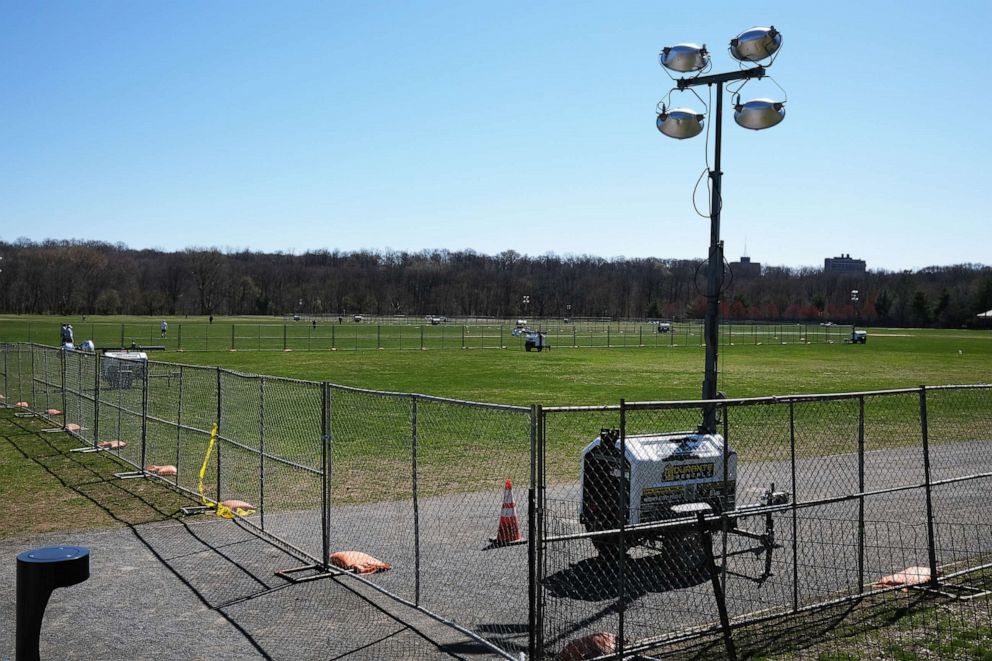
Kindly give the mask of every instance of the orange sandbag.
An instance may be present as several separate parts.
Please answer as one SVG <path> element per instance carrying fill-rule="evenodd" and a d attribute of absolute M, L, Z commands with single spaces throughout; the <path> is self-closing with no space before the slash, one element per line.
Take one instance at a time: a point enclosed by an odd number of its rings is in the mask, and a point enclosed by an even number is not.
<path fill-rule="evenodd" d="M 46 414 L 50 416 L 58 416 L 62 415 L 63 412 L 60 410 L 52 408 L 53 409 L 47 409 Z"/>
<path fill-rule="evenodd" d="M 606 632 L 599 632 L 578 638 L 568 643 L 557 656 L 558 661 L 581 661 L 587 659 L 592 659 L 604 655 L 614 653 L 616 649 L 616 635 Z"/>
<path fill-rule="evenodd" d="M 108 440 L 106 441 L 101 441 L 97 443 L 98 447 L 106 449 L 120 449 L 126 446 L 128 442 L 121 440 Z"/>
<path fill-rule="evenodd" d="M 156 465 L 150 465 L 145 468 L 149 472 L 161 476 L 174 476 L 177 474 L 177 470 L 175 466 L 171 465 L 158 466 Z"/>
<path fill-rule="evenodd" d="M 22 401 L 15 403 L 15 407 L 20 408 L 28 408 L 29 406 L 30 405 L 26 402 Z"/>
<path fill-rule="evenodd" d="M 75 423 L 68 423 L 66 426 L 66 430 L 70 432 L 76 432 L 80 430 L 81 429 L 80 425 L 79 425 Z"/>
<path fill-rule="evenodd" d="M 929 582 L 931 578 L 931 573 L 929 567 L 915 566 L 907 568 L 900 572 L 882 577 L 880 580 L 872 584 L 872 587 L 889 587 L 919 585 Z M 936 575 L 940 575 L 940 570 L 938 570 Z"/>
<path fill-rule="evenodd" d="M 255 510 L 256 508 L 251 504 L 242 500 L 230 499 L 222 501 L 220 504 L 232 510 Z"/>
<path fill-rule="evenodd" d="M 390 570 L 392 565 L 383 562 L 366 553 L 355 551 L 339 551 L 330 555 L 329 559 L 332 564 L 340 568 L 360 574 L 367 574 Z"/>

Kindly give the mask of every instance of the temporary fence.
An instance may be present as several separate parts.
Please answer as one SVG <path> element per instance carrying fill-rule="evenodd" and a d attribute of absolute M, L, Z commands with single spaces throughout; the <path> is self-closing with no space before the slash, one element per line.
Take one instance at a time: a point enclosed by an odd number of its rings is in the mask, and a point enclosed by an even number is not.
<path fill-rule="evenodd" d="M 158 480 L 189 495 L 208 512 L 233 511 L 235 522 L 301 559 L 301 566 L 286 568 L 286 580 L 299 580 L 337 571 L 328 558 L 337 551 L 363 551 L 393 566 L 388 572 L 355 578 L 473 636 L 495 653 L 511 659 L 514 648 L 526 649 L 526 633 L 513 623 L 527 621 L 527 545 L 492 548 L 507 479 L 524 495 L 530 482 L 531 412 L 529 408 L 481 404 L 416 395 L 368 391 L 317 382 L 244 374 L 227 370 L 21 344 L 5 344 L 2 349 L 4 403 L 51 422 L 55 431 L 68 431 L 82 442 L 78 451 L 103 451 L 124 463 L 117 477 Z"/>
<path fill-rule="evenodd" d="M 308 351 L 522 349 L 524 339 L 514 336 L 515 322 L 474 320 L 470 322 L 420 323 L 319 322 L 302 320 L 288 323 L 231 323 L 175 322 L 164 333 L 158 324 L 143 322 L 110 323 L 100 322 L 77 323 L 74 331 L 77 342 L 92 340 L 99 348 L 151 346 L 184 351 Z M 606 322 L 543 320 L 531 322 L 528 328 L 545 334 L 546 343 L 553 348 L 655 348 L 704 347 L 703 322 L 694 320 L 661 324 L 635 321 Z M 744 322 L 722 322 L 720 329 L 720 346 L 844 343 L 852 338 L 851 325 Z M 57 338 L 58 330 L 53 323 L 37 324 L 28 321 L 9 325 L 7 338 L 30 342 L 51 341 Z"/>
<path fill-rule="evenodd" d="M 987 600 L 969 601 L 988 592 L 987 568 L 992 567 L 992 513 L 986 503 L 992 478 L 992 387 L 959 386 L 834 395 L 716 401 L 726 442 L 715 457 L 689 442 L 678 450 L 693 462 L 648 487 L 636 471 L 639 462 L 652 460 L 638 440 L 662 433 L 691 434 L 700 423 L 701 402 L 622 403 L 618 406 L 546 408 L 539 412 L 537 509 L 542 543 L 537 550 L 536 657 L 557 656 L 573 639 L 596 635 L 614 645 L 617 656 L 647 654 L 655 659 L 682 656 L 692 644 L 715 648 L 717 657 L 741 658 L 779 654 L 814 643 L 816 636 L 787 639 L 768 622 L 800 619 L 834 604 L 845 607 L 835 625 L 859 609 L 871 611 L 877 621 L 911 605 L 933 604 L 935 600 L 970 602 L 963 614 L 985 626 L 991 613 Z M 582 483 L 577 458 L 603 428 L 618 452 L 608 456 L 611 480 L 594 480 L 590 462 L 605 460 L 589 452 Z M 674 492 L 684 507 L 659 508 L 654 500 Z M 941 624 L 916 621 L 913 635 L 939 632 Z M 691 484 L 701 475 L 715 478 L 709 485 Z M 851 658 L 866 654 L 864 638 Z M 797 626 L 813 632 L 808 620 Z"/>
<path fill-rule="evenodd" d="M 354 578 L 469 634 L 504 658 L 567 658 L 574 640 L 597 635 L 605 657 L 678 658 L 699 647 L 728 658 L 790 653 L 814 641 L 780 634 L 791 620 L 801 632 L 823 624 L 823 635 L 855 634 L 855 657 L 874 647 L 868 633 L 890 614 L 952 602 L 959 620 L 992 621 L 985 595 L 992 583 L 992 516 L 986 503 L 992 480 L 992 386 L 948 386 L 847 394 L 684 402 L 621 403 L 616 406 L 527 408 L 349 388 L 327 383 L 238 373 L 234 371 L 57 349 L 34 344 L 1 344 L 3 402 L 73 434 L 86 452 L 101 451 L 123 462 L 117 477 L 156 480 L 180 490 L 214 513 L 227 501 L 236 523 L 301 559 L 282 574 L 287 580 L 304 580 L 337 571 L 328 560 L 334 551 L 361 550 L 393 566 L 389 571 Z M 647 486 L 632 473 L 628 444 L 648 435 L 694 432 L 704 407 L 717 407 L 723 444 L 718 457 L 700 458 L 631 505 L 630 495 Z M 582 480 L 583 449 L 602 434 L 620 451 L 606 481 Z M 683 508 L 649 517 L 650 497 L 681 491 Z M 522 534 L 504 538 L 499 522 L 515 494 L 514 524 Z M 617 503 L 591 522 L 587 498 Z M 923 637 L 946 630 L 920 619 L 909 630 Z M 685 488 L 699 475 L 713 477 L 715 486 Z M 898 574 L 909 567 L 912 586 L 902 593 Z"/>

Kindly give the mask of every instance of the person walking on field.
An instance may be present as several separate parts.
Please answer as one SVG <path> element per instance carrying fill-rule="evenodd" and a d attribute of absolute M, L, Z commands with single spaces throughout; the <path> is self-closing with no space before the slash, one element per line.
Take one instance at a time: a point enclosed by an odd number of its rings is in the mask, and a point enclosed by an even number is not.
<path fill-rule="evenodd" d="M 161 337 L 165 338 L 167 334 L 168 326 L 167 321 L 163 320 L 160 325 Z"/>

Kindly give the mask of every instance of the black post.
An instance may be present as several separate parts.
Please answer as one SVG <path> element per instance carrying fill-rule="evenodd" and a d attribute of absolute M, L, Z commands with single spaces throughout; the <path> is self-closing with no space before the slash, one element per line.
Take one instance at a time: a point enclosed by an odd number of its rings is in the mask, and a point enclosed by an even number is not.
<path fill-rule="evenodd" d="M 718 611 L 723 636 L 727 660 L 736 661 L 737 657 L 731 630 L 723 585 L 713 557 L 712 538 L 705 520 L 704 512 L 698 512 L 697 517 L 697 528 L 707 565 Z"/>
<path fill-rule="evenodd" d="M 704 334 L 706 346 L 705 368 L 702 395 L 703 400 L 715 400 L 717 395 L 717 376 L 719 329 L 719 304 L 723 265 L 723 245 L 720 239 L 720 218 L 722 202 L 721 191 L 722 180 L 721 161 L 723 101 L 723 83 L 717 81 L 714 158 L 714 167 L 709 173 L 711 184 L 710 245 L 708 258 L 707 285 L 707 299 Z M 714 405 L 708 405 L 704 410 L 702 431 L 711 434 L 716 432 L 716 409 Z"/>
<path fill-rule="evenodd" d="M 538 530 L 536 518 L 536 488 L 538 479 L 537 462 L 537 405 L 531 405 L 530 414 L 530 483 L 528 491 L 528 629 L 529 633 L 528 642 L 528 658 L 537 659 L 537 637 L 536 632 L 538 625 L 537 614 L 538 610 L 537 603 L 538 594 L 537 581 L 538 574 L 537 559 Z"/>
<path fill-rule="evenodd" d="M 934 523 L 932 500 L 932 489 L 930 455 L 928 432 L 928 423 L 926 386 L 920 386 L 920 414 L 921 432 L 924 466 L 927 530 L 928 557 L 930 574 L 929 585 L 934 588 L 938 585 L 937 572 L 937 561 L 936 557 Z"/>
<path fill-rule="evenodd" d="M 37 661 L 40 657 L 39 643 L 43 617 L 51 594 L 57 588 L 70 586 L 89 579 L 89 552 L 87 548 L 72 546 L 61 546 L 35 549 L 17 555 L 16 586 L 16 635 L 15 658 L 19 661 Z"/>

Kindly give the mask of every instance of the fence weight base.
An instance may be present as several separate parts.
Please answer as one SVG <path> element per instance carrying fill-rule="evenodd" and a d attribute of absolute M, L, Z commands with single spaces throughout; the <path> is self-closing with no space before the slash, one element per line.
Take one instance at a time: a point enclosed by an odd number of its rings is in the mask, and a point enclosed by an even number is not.
<path fill-rule="evenodd" d="M 180 512 L 184 515 L 191 515 L 204 514 L 213 511 L 213 508 L 208 506 L 188 506 L 186 507 L 181 507 Z"/>
<path fill-rule="evenodd" d="M 123 472 L 115 473 L 114 477 L 118 479 L 131 479 L 142 478 L 147 475 L 142 471 L 130 471 L 128 472 Z"/>
<path fill-rule="evenodd" d="M 273 574 L 293 584 L 302 583 L 332 577 L 340 576 L 343 572 L 328 567 L 320 564 L 310 564 L 283 570 L 277 570 Z M 305 572 L 313 572 L 312 574 L 301 576 L 296 575 Z"/>
<path fill-rule="evenodd" d="M 74 448 L 69 450 L 69 452 L 74 453 L 91 453 L 102 452 L 108 449 L 104 448 L 89 446 L 82 446 L 84 447 Z"/>
<path fill-rule="evenodd" d="M 976 598 L 984 597 L 992 593 L 992 590 L 985 590 L 966 585 L 960 585 L 940 584 L 940 589 L 938 589 L 924 585 L 912 586 L 908 586 L 911 590 L 938 595 L 958 601 L 969 601 Z"/>

